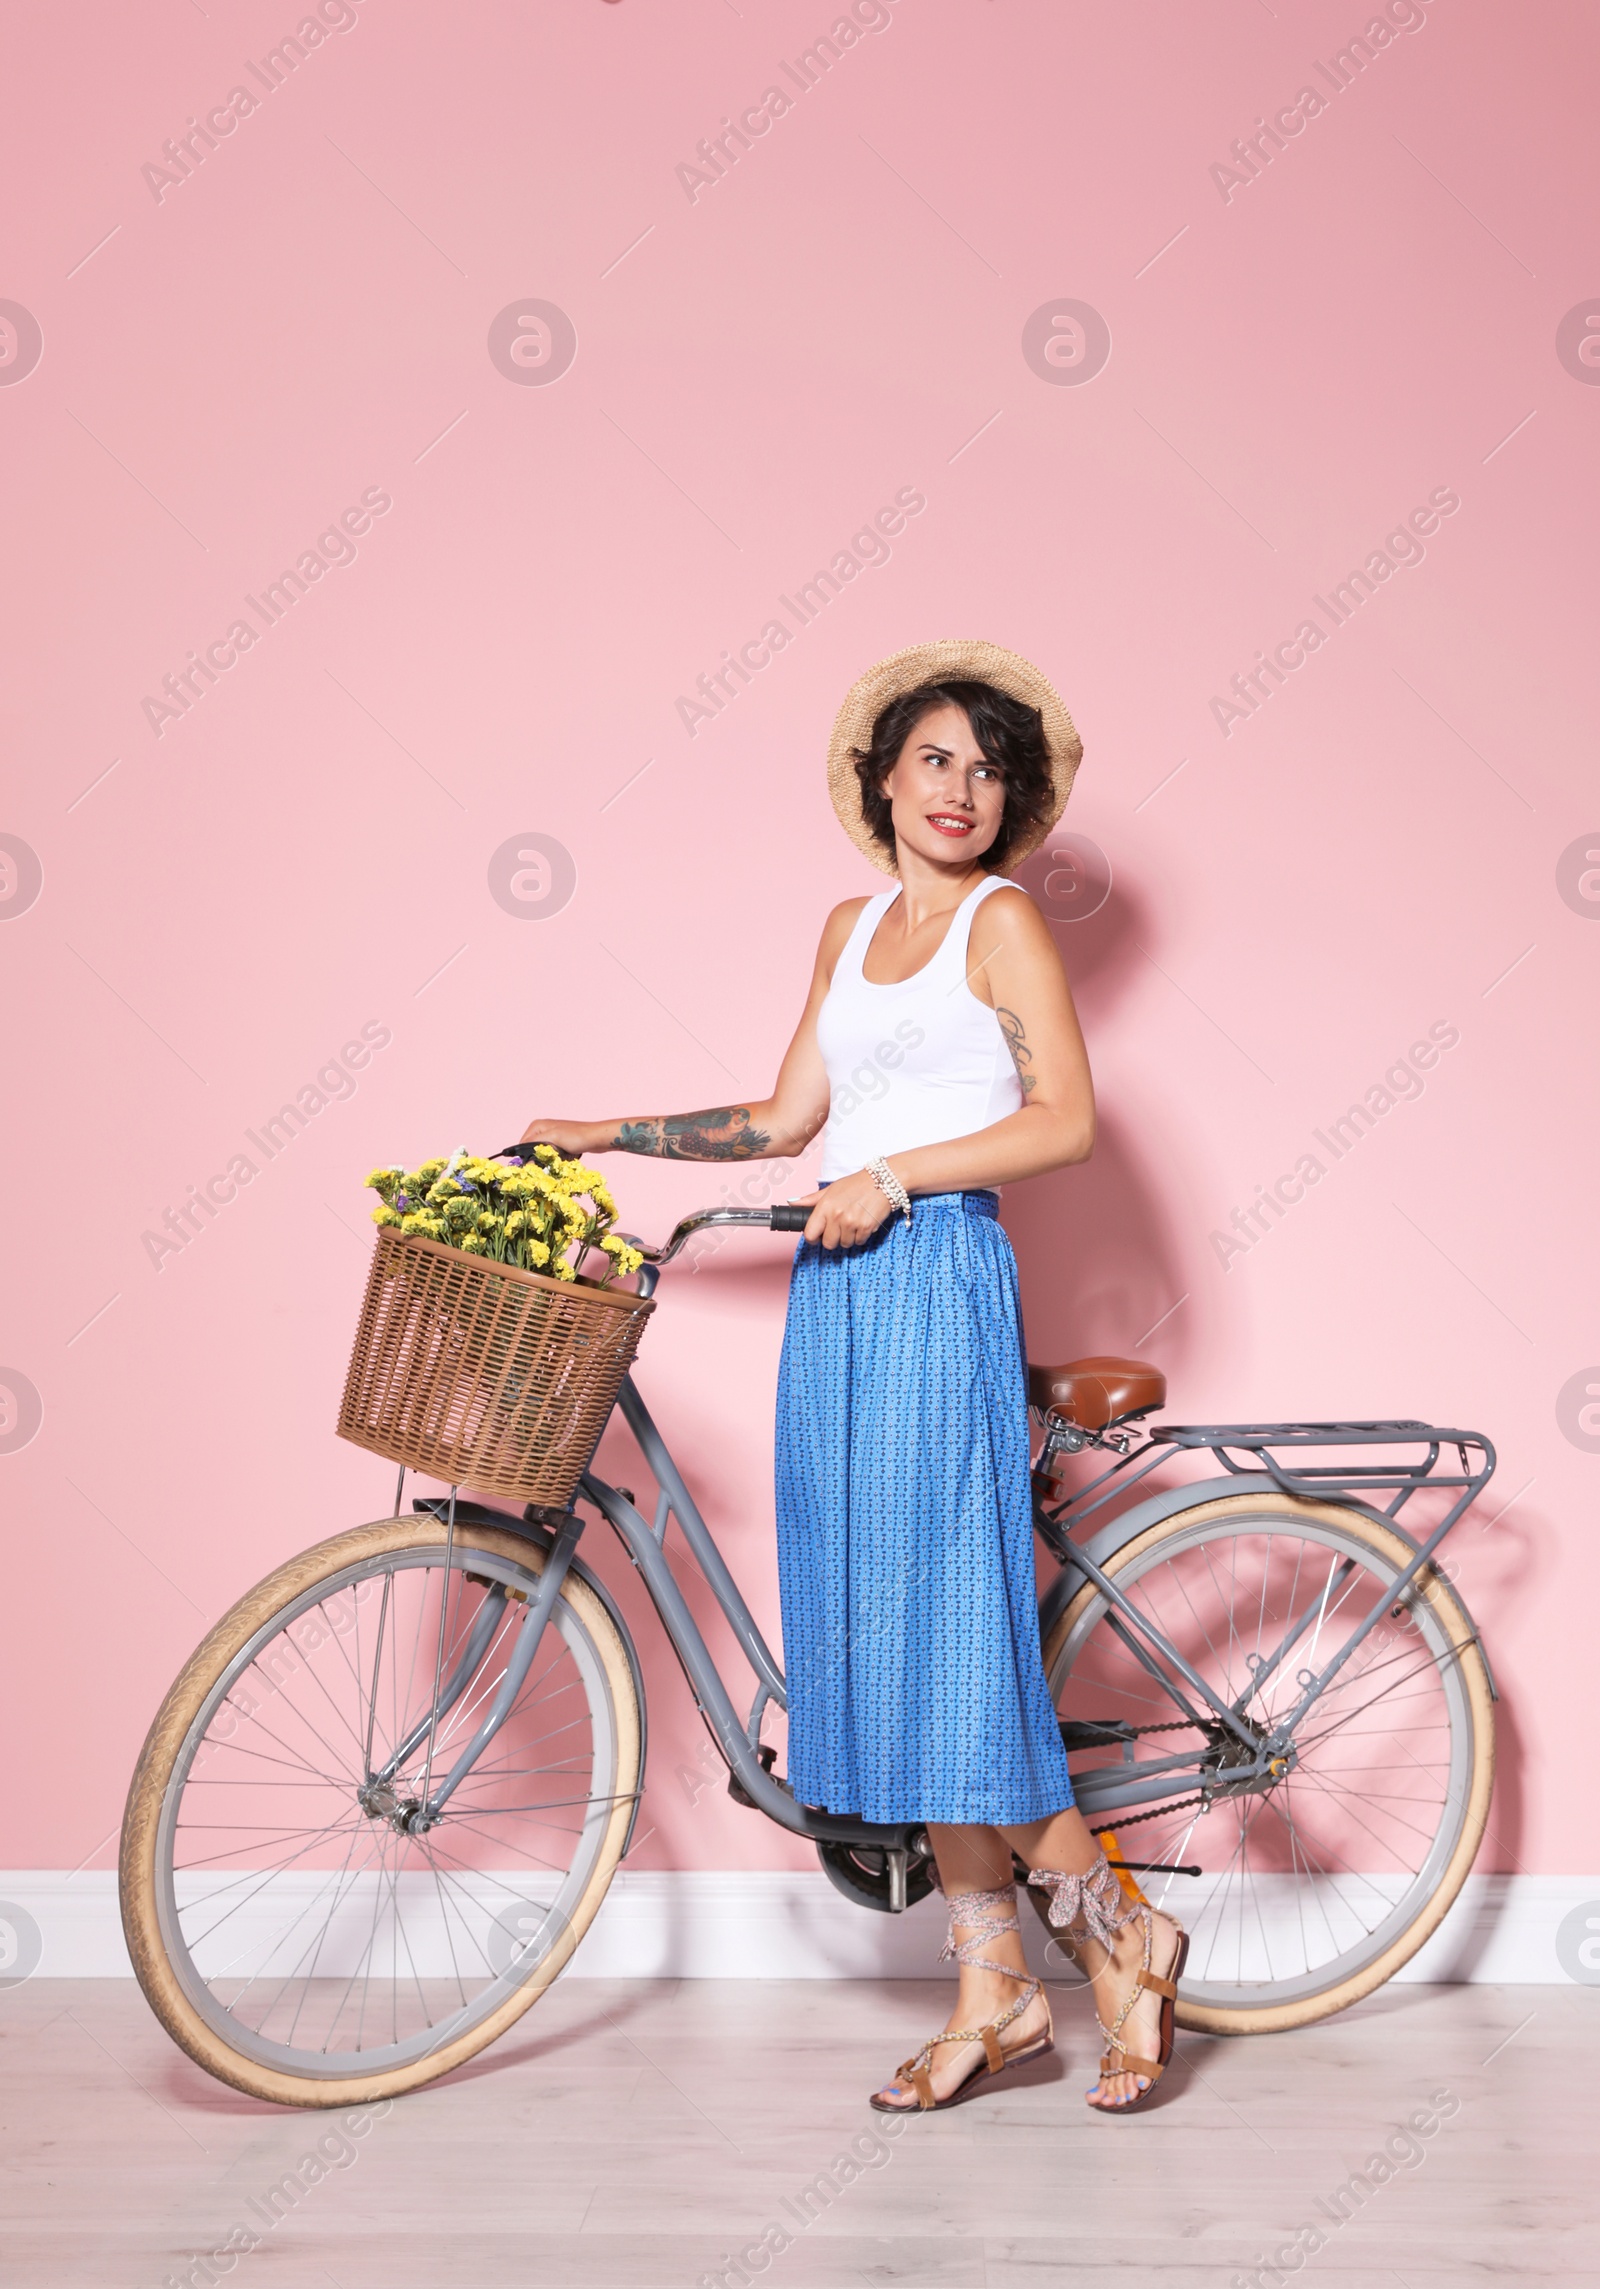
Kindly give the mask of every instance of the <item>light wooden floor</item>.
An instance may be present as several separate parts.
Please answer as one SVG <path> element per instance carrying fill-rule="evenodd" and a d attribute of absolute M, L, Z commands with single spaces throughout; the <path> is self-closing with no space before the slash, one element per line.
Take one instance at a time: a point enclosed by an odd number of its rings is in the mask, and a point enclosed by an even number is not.
<path fill-rule="evenodd" d="M 1600 1992 L 1574 1987 L 1396 1987 L 1304 2034 L 1228 2042 L 1185 2038 L 1169 2104 L 1132 2122 L 1099 2121 L 1083 2107 L 1092 2032 L 1079 1993 L 1059 1997 L 1060 2052 L 1026 2087 L 917 2123 L 885 2143 L 864 2094 L 943 2014 L 947 1989 L 906 1983 L 566 1983 L 477 2065 L 394 2106 L 276 2227 L 249 2205 L 300 2164 L 338 2117 L 272 2110 L 216 2086 L 169 2045 L 130 1981 L 37 1981 L 0 1995 L 0 2280 L 27 2289 L 153 2289 L 251 2219 L 262 2240 L 222 2276 L 245 2289 L 686 2289 L 777 2223 L 791 2244 L 752 2276 L 790 2289 L 906 2283 L 912 2289 L 1049 2289 L 1104 2278 L 1171 2289 L 1217 2289 L 1319 2218 L 1328 2242 L 1300 2271 L 1348 2289 L 1456 2289 L 1463 2284 L 1597 2281 Z M 1345 2224 L 1318 2209 L 1429 2098 L 1457 2109 Z M 852 2153 L 860 2176 L 837 2172 L 832 2200 L 807 2224 L 806 2186 Z"/>

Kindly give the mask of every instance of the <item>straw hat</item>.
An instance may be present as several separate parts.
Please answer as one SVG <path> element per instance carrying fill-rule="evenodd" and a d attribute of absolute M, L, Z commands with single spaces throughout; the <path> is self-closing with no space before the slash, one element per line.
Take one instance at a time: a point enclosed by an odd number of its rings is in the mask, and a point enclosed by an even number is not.
<path fill-rule="evenodd" d="M 828 750 L 829 789 L 836 813 L 853 843 L 881 872 L 898 873 L 894 855 L 874 838 L 863 818 L 860 786 L 852 750 L 868 750 L 876 717 L 895 698 L 927 684 L 964 680 L 987 682 L 1040 712 L 1054 780 L 1055 802 L 1047 821 L 1019 836 L 1007 856 L 1006 872 L 1043 843 L 1064 809 L 1082 752 L 1082 743 L 1062 698 L 1041 672 L 1022 656 L 986 641 L 947 639 L 905 649 L 876 663 L 852 686 L 836 719 Z"/>

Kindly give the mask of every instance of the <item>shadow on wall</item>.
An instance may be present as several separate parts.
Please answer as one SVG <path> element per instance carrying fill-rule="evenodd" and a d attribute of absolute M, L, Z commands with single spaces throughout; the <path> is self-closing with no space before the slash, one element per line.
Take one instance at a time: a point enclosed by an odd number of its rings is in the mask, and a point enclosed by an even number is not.
<path fill-rule="evenodd" d="M 1149 1151 L 1102 1101 L 1092 1160 L 1015 1187 L 1007 1194 L 1004 1213 L 1021 1271 L 1024 1324 L 1031 1358 L 1053 1364 L 1093 1353 L 1143 1353 L 1175 1380 L 1197 1339 L 1193 1311 L 1173 1312 L 1185 1289 L 1184 1269 L 1169 1218 L 1148 1172 Z M 1015 876 L 1047 916 L 1066 965 L 1093 1061 L 1097 1037 L 1108 1029 L 1140 959 L 1136 942 L 1145 928 L 1137 897 L 1118 882 L 1094 911 L 1078 922 L 1057 919 L 1055 856 L 1049 842 Z"/>
<path fill-rule="evenodd" d="M 1092 1160 L 1014 1188 L 1005 1197 L 1005 1220 L 1018 1258 L 1029 1356 L 1052 1364 L 1101 1352 L 1141 1355 L 1164 1370 L 1176 1395 L 1186 1366 L 1197 1359 L 1206 1333 L 1198 1297 L 1175 1309 L 1186 1290 L 1186 1269 L 1164 1201 L 1171 1185 L 1152 1181 L 1153 1158 L 1174 1133 L 1135 1135 L 1103 1101 Z M 1115 1023 L 1121 996 L 1140 967 L 1151 924 L 1137 891 L 1117 882 L 1082 920 L 1061 919 L 1061 909 L 1086 882 L 1068 878 L 1065 899 L 1056 861 L 1077 862 L 1055 836 L 1015 876 L 1052 922 L 1094 1061 L 1097 1046 Z M 1491 1614 L 1501 1632 L 1536 1583 L 1547 1580 L 1556 1560 L 1555 1531 L 1548 1519 L 1527 1511 L 1500 1513 L 1493 1490 L 1444 1547 L 1442 1569 L 1480 1620 Z M 1484 1874 L 1521 1871 L 1525 1821 L 1525 1749 L 1516 1709 L 1502 1699 L 1496 1709 L 1496 1782 L 1478 1868 Z M 1493 1940 L 1507 1907 L 1503 1896 L 1488 1889 L 1458 1929 L 1442 1979 L 1471 1979 Z M 1101 1466 L 1085 1456 L 1067 1483 L 1085 1483 Z M 1428 1530 L 1419 1512 L 1407 1522 L 1420 1538 Z M 1182 1475 L 1210 1475 L 1197 1459 Z"/>

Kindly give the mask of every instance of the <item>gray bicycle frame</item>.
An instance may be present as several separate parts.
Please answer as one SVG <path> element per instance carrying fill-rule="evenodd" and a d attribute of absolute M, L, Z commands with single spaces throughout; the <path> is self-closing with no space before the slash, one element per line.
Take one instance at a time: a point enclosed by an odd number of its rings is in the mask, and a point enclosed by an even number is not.
<path fill-rule="evenodd" d="M 1387 1611 L 1402 1601 L 1495 1469 L 1494 1449 L 1483 1435 L 1413 1421 L 1159 1426 L 1134 1448 L 1125 1432 L 1085 1433 L 1051 1415 L 1034 1480 L 1034 1525 L 1063 1568 L 1039 1605 L 1043 1635 L 1087 1580 L 1100 1592 L 1125 1643 L 1206 1739 L 1192 1750 L 1134 1762 L 1129 1727 L 1101 1727 L 1105 1742 L 1124 1741 L 1124 1762 L 1075 1777 L 1074 1798 L 1087 1817 L 1187 1793 L 1209 1766 L 1217 1794 L 1232 1794 L 1273 1777 L 1301 1721 Z M 1300 1698 L 1267 1732 L 1247 1717 L 1248 1700 L 1326 1610 L 1333 1578 L 1288 1624 L 1279 1645 L 1234 1703 L 1225 1702 L 1106 1570 L 1111 1557 L 1152 1524 L 1240 1490 L 1240 1482 L 1306 1499 L 1337 1499 L 1391 1528 L 1413 1553 L 1399 1577 L 1319 1672 L 1300 1672 Z M 882 1825 L 802 1805 L 767 1768 L 759 1740 L 765 1706 L 787 1707 L 784 1676 L 631 1375 L 616 1401 L 659 1490 L 654 1520 L 647 1520 L 628 1493 L 586 1469 L 577 1492 L 609 1521 L 643 1579 L 739 1798 L 796 1835 L 885 1852 L 892 1906 L 904 1906 L 907 1856 L 924 1845 L 920 1823 Z M 529 1669 L 584 1525 L 571 1509 L 526 1514 L 548 1547 L 539 1594 L 526 1611 L 495 1699 L 451 1770 L 418 1811 L 417 1826 L 429 1826 L 503 1722 Z M 744 1722 L 667 1559 L 665 1536 L 673 1518 L 756 1679 L 755 1700 Z M 1173 1485 L 1119 1513 L 1083 1543 L 1067 1532 L 1185 1449 L 1214 1451 L 1228 1475 Z M 695 1232 L 717 1226 L 793 1229 L 796 1211 L 727 1209 L 700 1211 L 682 1220 L 663 1249 L 641 1248 L 640 1292 L 652 1294 L 662 1268 Z M 1077 1494 L 1052 1504 L 1041 1493 L 1052 1454 L 1089 1446 L 1115 1450 L 1121 1458 Z M 1283 1465 L 1273 1451 L 1420 1445 L 1429 1450 L 1420 1464 Z M 1420 1543 L 1397 1521 L 1401 1508 L 1422 1485 L 1462 1490 L 1448 1512 Z M 461 1693 L 469 1672 L 464 1655 L 435 1687 L 434 1704 L 407 1744 L 415 1747 Z M 1460 1474 L 1435 1472 L 1441 1450 L 1453 1444 L 1461 1458 Z M 1218 1743 L 1230 1735 L 1240 1755 L 1219 1770 Z M 469 1504 L 466 1515 L 497 1516 L 513 1531 L 525 1522 Z M 1380 1511 L 1364 1495 L 1393 1488 L 1393 1501 Z M 1475 1471 L 1467 1464 L 1469 1447 L 1483 1458 Z"/>

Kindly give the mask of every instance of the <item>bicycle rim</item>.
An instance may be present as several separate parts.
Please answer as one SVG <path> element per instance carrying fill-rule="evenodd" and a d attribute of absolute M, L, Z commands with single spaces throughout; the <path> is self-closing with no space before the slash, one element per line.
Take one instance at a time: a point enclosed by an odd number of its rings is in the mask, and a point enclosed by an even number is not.
<path fill-rule="evenodd" d="M 1436 1926 L 1463 1879 L 1481 1832 L 1492 1766 L 1487 1681 L 1464 1613 L 1430 1568 L 1398 1607 L 1390 1593 L 1411 1552 L 1398 1536 L 1346 1509 L 1258 1496 L 1178 1515 L 1118 1555 L 1110 1567 L 1120 1590 L 1167 1635 L 1217 1695 L 1270 1726 L 1299 1701 L 1302 1680 L 1323 1666 L 1376 1606 L 1379 1622 L 1297 1728 L 1290 1768 L 1277 1784 L 1230 1795 L 1224 1770 L 1183 1780 L 1183 1794 L 1205 1796 L 1137 1821 L 1142 1805 L 1090 1815 L 1109 1827 L 1149 1900 L 1181 1919 L 1192 1937 L 1181 2011 L 1186 2023 L 1226 2031 L 1301 2023 L 1342 2007 L 1391 1974 Z M 1064 1616 L 1047 1655 L 1051 1687 L 1063 1719 L 1181 1727 L 1142 1735 L 1131 1752 L 1142 1758 L 1196 1747 L 1202 1737 L 1114 1631 L 1101 1593 L 1083 1592 Z M 1308 1630 L 1289 1658 L 1259 1684 L 1251 1674 L 1271 1659 L 1292 1617 L 1311 1615 Z M 1076 1778 L 1121 1759 L 1122 1744 L 1070 1752 Z"/>
<path fill-rule="evenodd" d="M 412 1835 L 400 1824 L 430 1765 L 435 1787 L 489 1712 L 539 1580 L 539 1566 L 478 1545 L 467 1529 L 457 1536 L 446 1604 L 442 1545 L 403 1546 L 339 1567 L 301 1589 L 247 1635 L 206 1692 L 178 1747 L 161 1805 L 155 1845 L 156 1907 L 165 1956 L 186 2000 L 211 2033 L 251 2067 L 328 2085 L 413 2070 L 448 2051 L 455 2057 L 531 1983 L 545 1984 L 576 1943 L 575 1919 L 616 1844 L 617 1805 L 637 1781 L 624 1767 L 617 1712 L 596 1638 L 568 1595 L 558 1596 L 535 1658 L 503 1722 L 430 1831 Z M 429 1728 L 435 1673 L 461 1681 L 456 1701 Z"/>

